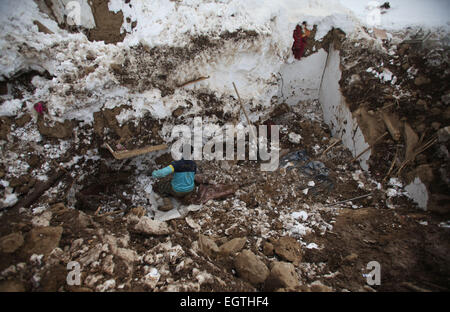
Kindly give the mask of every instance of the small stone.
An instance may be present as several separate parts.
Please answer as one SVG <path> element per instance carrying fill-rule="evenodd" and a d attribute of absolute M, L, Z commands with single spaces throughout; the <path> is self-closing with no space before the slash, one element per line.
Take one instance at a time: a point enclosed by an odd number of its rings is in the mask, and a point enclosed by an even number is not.
<path fill-rule="evenodd" d="M 78 223 L 81 228 L 85 228 L 89 226 L 91 223 L 91 217 L 82 211 L 77 211 L 79 212 L 78 217 Z"/>
<path fill-rule="evenodd" d="M 263 254 L 267 256 L 269 256 L 269 257 L 274 255 L 274 248 L 273 244 L 269 242 L 265 242 L 263 246 Z"/>
<path fill-rule="evenodd" d="M 244 250 L 236 256 L 234 261 L 234 265 L 239 276 L 250 283 L 255 286 L 264 282 L 268 276 L 269 276 L 270 272 L 266 265 L 253 253 L 249 250 Z"/>
<path fill-rule="evenodd" d="M 184 108 L 182 107 L 180 107 L 176 109 L 172 112 L 173 117 L 177 118 L 181 116 L 183 114 L 184 110 Z"/>
<path fill-rule="evenodd" d="M 300 143 L 302 138 L 301 135 L 300 135 L 296 133 L 292 132 L 290 133 L 289 133 L 288 137 L 290 142 L 295 144 L 299 144 Z"/>
<path fill-rule="evenodd" d="M 55 203 L 50 209 L 51 212 L 55 215 L 60 215 L 68 211 L 68 208 L 63 204 L 65 203 Z"/>
<path fill-rule="evenodd" d="M 52 216 L 52 212 L 50 211 L 45 211 L 39 216 L 33 217 L 33 219 L 31 221 L 32 225 L 38 227 L 38 226 L 43 227 L 47 227 L 50 225 L 50 221 Z"/>
<path fill-rule="evenodd" d="M 447 142 L 450 138 L 450 126 L 447 126 L 447 127 L 440 129 L 437 133 L 438 137 L 438 141 L 442 143 L 443 143 Z"/>
<path fill-rule="evenodd" d="M 106 256 L 103 262 L 102 269 L 104 272 L 110 275 L 113 275 L 115 266 L 115 264 L 113 260 L 114 256 L 113 255 L 110 255 Z"/>
<path fill-rule="evenodd" d="M 166 235 L 172 233 L 172 229 L 168 226 L 166 222 L 159 221 L 157 220 L 153 220 L 148 217 L 144 216 L 139 219 L 139 222 L 135 225 L 134 230 L 140 233 L 142 233 L 152 235 Z"/>
<path fill-rule="evenodd" d="M 130 214 L 133 214 L 140 218 L 141 217 L 146 215 L 146 210 L 142 206 L 138 206 L 138 207 L 133 208 L 130 210 Z"/>
<path fill-rule="evenodd" d="M 20 232 L 15 232 L 17 233 L 12 233 L 8 235 L 4 236 L 0 238 L 0 252 L 5 253 L 13 253 L 17 250 L 22 246 L 24 242 L 24 238 Z"/>
<path fill-rule="evenodd" d="M 422 133 L 426 130 L 426 126 L 423 122 L 422 124 L 419 124 L 416 128 L 417 132 Z"/>
<path fill-rule="evenodd" d="M 159 280 L 161 275 L 160 274 L 156 268 L 151 268 L 149 273 L 145 275 L 143 279 L 142 280 L 143 283 L 151 289 L 155 288 Z"/>
<path fill-rule="evenodd" d="M 416 104 L 419 107 L 423 109 L 427 109 L 427 102 L 421 99 L 419 99 Z"/>
<path fill-rule="evenodd" d="M 313 292 L 331 292 L 333 291 L 332 288 L 323 284 L 319 281 L 316 281 L 311 284 L 310 289 Z"/>
<path fill-rule="evenodd" d="M 441 123 L 437 122 L 433 122 L 432 121 L 431 126 L 434 130 L 439 130 L 441 126 Z"/>
<path fill-rule="evenodd" d="M 114 279 L 111 279 L 104 282 L 104 283 L 99 285 L 96 287 L 96 291 L 101 292 L 103 292 L 114 289 L 116 287 L 116 283 Z"/>
<path fill-rule="evenodd" d="M 355 253 L 351 253 L 351 254 L 344 258 L 344 261 L 352 262 L 356 260 L 358 257 L 359 256 Z"/>
<path fill-rule="evenodd" d="M 130 249 L 124 248 L 117 248 L 117 256 L 121 258 L 125 261 L 129 263 L 132 263 L 136 261 L 138 257 L 136 251 Z"/>

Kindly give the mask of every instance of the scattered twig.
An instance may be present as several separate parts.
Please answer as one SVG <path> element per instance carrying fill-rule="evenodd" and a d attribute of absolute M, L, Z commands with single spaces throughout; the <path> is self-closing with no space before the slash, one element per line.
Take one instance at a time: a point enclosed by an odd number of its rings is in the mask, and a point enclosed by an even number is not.
<path fill-rule="evenodd" d="M 397 158 L 398 153 L 400 149 L 399 148 L 397 145 L 396 150 L 396 151 L 392 161 L 392 163 L 389 170 L 383 180 L 384 183 L 390 175 L 395 165 Z"/>
<path fill-rule="evenodd" d="M 211 78 L 208 76 L 206 77 L 200 77 L 200 78 L 188 81 L 178 86 L 180 88 L 190 84 L 198 82 L 203 80 Z"/>
<path fill-rule="evenodd" d="M 415 152 L 413 157 L 404 161 L 403 162 L 397 172 L 397 177 L 399 176 L 403 168 L 411 162 L 420 154 L 426 150 L 430 147 L 435 143 L 437 142 L 437 138 L 432 138 Z"/>
<path fill-rule="evenodd" d="M 52 162 L 62 170 L 66 172 L 67 173 L 68 173 L 67 169 L 63 167 L 57 162 L 56 161 L 55 159 L 52 159 Z"/>
<path fill-rule="evenodd" d="M 374 145 L 388 134 L 388 132 L 386 132 L 380 136 L 376 139 L 372 145 L 372 146 L 369 146 L 356 156 L 353 158 L 351 162 L 354 162 L 356 160 L 370 149 L 372 148 L 373 144 Z"/>
<path fill-rule="evenodd" d="M 49 177 L 47 181 L 40 184 L 36 185 L 32 193 L 28 196 L 24 198 L 23 198 L 17 203 L 13 206 L 13 208 L 17 208 L 28 207 L 32 204 L 38 199 L 50 188 L 63 176 L 65 175 L 67 171 L 59 170 L 50 177 Z"/>
<path fill-rule="evenodd" d="M 235 84 L 233 81 L 233 85 L 239 101 L 239 103 L 243 111 L 246 118 L 247 122 L 250 127 L 250 129 L 255 140 L 257 143 L 257 138 L 255 132 L 254 134 L 254 129 L 253 125 L 250 120 L 244 107 L 241 101 L 241 99 Z"/>
<path fill-rule="evenodd" d="M 322 154 L 323 155 L 324 155 L 336 145 L 342 141 L 340 138 L 339 140 L 338 140 L 329 146 Z"/>
<path fill-rule="evenodd" d="M 123 210 L 115 210 L 117 211 L 113 211 L 102 214 L 98 214 L 98 216 L 103 217 L 112 215 L 117 214 L 124 212 Z"/>
<path fill-rule="evenodd" d="M 369 196 L 373 194 L 372 193 L 368 193 L 368 194 L 352 198 L 345 200 L 330 204 L 324 206 L 324 207 L 328 207 L 343 203 L 347 203 L 346 202 L 358 199 L 364 198 Z"/>

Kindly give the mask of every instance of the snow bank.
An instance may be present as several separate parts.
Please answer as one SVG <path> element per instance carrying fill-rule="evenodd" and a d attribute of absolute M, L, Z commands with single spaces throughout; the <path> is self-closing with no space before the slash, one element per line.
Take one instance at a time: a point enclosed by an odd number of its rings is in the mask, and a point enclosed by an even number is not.
<path fill-rule="evenodd" d="M 36 88 L 35 93 L 25 93 L 22 101 L 29 111 L 38 100 L 46 102 L 51 117 L 56 120 L 77 119 L 90 124 L 93 120 L 93 113 L 103 108 L 112 108 L 126 104 L 133 107 L 118 117 L 120 122 L 142 117 L 148 111 L 156 118 L 165 118 L 188 101 L 194 105 L 188 113 L 197 113 L 201 110 L 196 103 L 195 92 L 207 91 L 214 94 L 224 102 L 223 112 L 231 111 L 237 107 L 232 82 L 236 83 L 243 101 L 253 108 L 250 118 L 255 121 L 264 109 L 270 106 L 275 96 L 283 96 L 290 104 L 319 97 L 319 82 L 327 53 L 322 50 L 300 61 L 291 62 L 292 32 L 296 24 L 306 20 L 310 25 L 317 24 L 316 40 L 321 39 L 332 27 L 340 28 L 348 34 L 355 32 L 364 22 L 367 11 L 364 7 L 351 1 L 287 0 L 278 1 L 256 0 L 201 1 L 197 0 L 175 1 L 157 0 L 153 1 L 131 0 L 127 3 L 120 0 L 109 0 L 109 9 L 115 12 L 122 11 L 124 20 L 121 32 L 127 32 L 124 41 L 115 45 L 88 41 L 84 34 L 72 34 L 58 28 L 57 23 L 39 10 L 35 2 L 31 0 L 0 1 L 0 80 L 5 80 L 28 70 L 47 71 L 54 79 L 34 78 L 33 83 Z M 110 69 L 112 64 L 124 64 L 128 52 L 141 45 L 149 48 L 168 47 L 185 47 L 192 43 L 192 38 L 201 36 L 224 43 L 216 50 L 206 49 L 188 57 L 177 66 L 175 77 L 168 77 L 174 81 L 184 81 L 201 76 L 210 78 L 180 89 L 168 96 L 163 96 L 157 87 L 144 90 L 137 90 L 123 85 Z M 82 25 L 87 28 L 92 27 L 94 22 L 91 11 L 86 5 L 89 1 L 81 0 Z M 405 16 L 407 3 L 392 1 L 392 9 L 382 17 Z M 255 35 L 236 39 L 223 40 L 221 36 L 239 31 Z M 68 0 L 50 0 L 58 7 L 57 18 L 68 4 Z M 39 21 L 55 34 L 39 33 L 34 21 Z M 428 8 L 427 18 L 437 13 L 436 9 Z M 279 93 L 281 72 L 284 85 Z M 442 18 L 432 23 L 442 23 L 446 18 Z M 9 108 L 5 106 L 1 110 L 4 115 Z M 139 76 L 139 71 L 146 68 L 138 68 L 134 75 Z M 449 6 L 440 2 L 441 8 Z M 130 27 L 136 21 L 136 28 Z M 131 70 L 125 65 L 124 70 Z"/>
<path fill-rule="evenodd" d="M 387 30 L 396 30 L 412 26 L 419 26 L 428 28 L 441 27 L 448 28 L 450 24 L 450 17 L 448 13 L 450 10 L 450 2 L 447 0 L 432 0 L 428 1 L 416 0 L 389 0 L 390 9 L 384 10 L 380 10 L 380 22 L 378 26 Z M 376 3 L 381 6 L 385 1 L 340 0 L 340 3 L 347 8 L 363 23 L 367 23 L 367 17 L 370 12 L 369 3 Z"/>

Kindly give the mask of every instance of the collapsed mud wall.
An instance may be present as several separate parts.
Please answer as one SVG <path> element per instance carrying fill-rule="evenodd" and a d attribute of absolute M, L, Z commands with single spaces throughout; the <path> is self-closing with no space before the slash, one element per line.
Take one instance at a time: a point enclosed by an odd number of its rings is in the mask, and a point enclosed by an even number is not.
<path fill-rule="evenodd" d="M 289 105 L 302 105 L 302 101 L 319 100 L 322 109 L 324 121 L 331 129 L 332 135 L 342 140 L 344 145 L 356 156 L 368 148 L 369 146 L 359 125 L 357 120 L 352 114 L 340 90 L 340 86 L 339 82 L 342 75 L 340 67 L 341 63 L 339 50 L 335 49 L 333 44 L 331 44 L 328 52 L 322 49 L 315 53 L 303 58 L 299 61 L 288 62 L 282 65 L 280 69 L 281 81 L 279 87 L 279 102 L 283 102 Z M 363 169 L 367 170 L 369 169 L 367 161 L 370 157 L 370 150 L 360 156 L 359 160 Z"/>
<path fill-rule="evenodd" d="M 351 151 L 355 157 L 369 147 L 359 126 L 357 120 L 353 116 L 340 90 L 339 82 L 342 74 L 340 68 L 340 53 L 332 45 L 330 48 L 323 74 L 323 79 L 319 91 L 319 97 L 324 116 L 324 121 L 328 124 L 331 129 L 333 136 L 340 138 L 345 146 Z M 370 150 L 362 154 L 359 159 L 361 166 L 365 171 L 369 169 L 367 161 L 370 157 Z"/>

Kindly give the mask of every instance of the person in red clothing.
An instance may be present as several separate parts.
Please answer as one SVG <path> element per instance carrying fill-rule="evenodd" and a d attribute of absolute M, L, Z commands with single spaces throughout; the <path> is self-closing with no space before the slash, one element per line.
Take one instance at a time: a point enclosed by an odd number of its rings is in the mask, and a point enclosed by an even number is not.
<path fill-rule="evenodd" d="M 297 25 L 293 33 L 294 42 L 292 47 L 292 51 L 296 59 L 300 60 L 303 55 L 305 46 L 306 46 L 307 39 L 311 32 L 307 29 L 307 24 L 305 20 L 302 25 L 302 26 L 298 25 Z"/>

